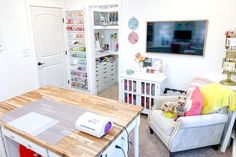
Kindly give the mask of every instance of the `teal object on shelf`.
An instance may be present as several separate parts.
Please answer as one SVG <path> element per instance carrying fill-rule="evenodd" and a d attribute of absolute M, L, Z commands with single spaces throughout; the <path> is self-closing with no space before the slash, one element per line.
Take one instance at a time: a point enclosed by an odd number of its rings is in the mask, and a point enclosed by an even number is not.
<path fill-rule="evenodd" d="M 132 75 L 134 72 L 134 70 L 126 70 L 126 74 L 128 75 Z"/>

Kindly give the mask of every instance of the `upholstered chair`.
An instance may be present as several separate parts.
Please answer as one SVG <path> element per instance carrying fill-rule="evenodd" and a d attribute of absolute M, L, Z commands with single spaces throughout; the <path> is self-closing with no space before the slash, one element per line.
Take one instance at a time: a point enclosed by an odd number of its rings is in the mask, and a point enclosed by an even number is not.
<path fill-rule="evenodd" d="M 219 112 L 205 115 L 189 116 L 178 118 L 176 122 L 172 119 L 165 116 L 160 108 L 162 103 L 169 101 L 176 101 L 177 97 L 175 96 L 162 96 L 157 99 L 156 103 L 153 107 L 148 117 L 148 123 L 150 128 L 150 132 L 156 134 L 168 149 L 170 153 L 170 156 L 173 156 L 175 151 L 176 152 L 208 146 L 217 146 L 220 142 L 224 129 L 226 123 L 228 119 L 227 108 L 225 108 L 220 111 Z"/>

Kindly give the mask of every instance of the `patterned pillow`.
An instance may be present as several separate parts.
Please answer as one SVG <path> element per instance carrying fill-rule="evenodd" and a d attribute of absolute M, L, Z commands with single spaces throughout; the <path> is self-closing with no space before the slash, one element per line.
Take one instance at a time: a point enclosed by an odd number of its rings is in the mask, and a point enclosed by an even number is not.
<path fill-rule="evenodd" d="M 187 108 L 185 114 L 185 116 L 189 116 L 200 115 L 200 114 L 202 110 L 203 105 L 203 101 L 200 89 L 198 88 L 200 87 L 196 87 L 192 92 L 191 96 L 187 103 Z"/>

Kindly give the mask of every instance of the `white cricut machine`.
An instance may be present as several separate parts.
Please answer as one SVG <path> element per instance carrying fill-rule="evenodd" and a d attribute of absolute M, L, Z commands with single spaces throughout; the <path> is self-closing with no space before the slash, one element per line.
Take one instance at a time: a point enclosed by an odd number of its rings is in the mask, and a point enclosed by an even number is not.
<path fill-rule="evenodd" d="M 112 127 L 112 121 L 107 118 L 90 112 L 87 112 L 85 113 L 79 117 L 78 118 L 75 125 L 77 129 L 88 134 L 95 136 L 99 138 L 110 131 Z"/>

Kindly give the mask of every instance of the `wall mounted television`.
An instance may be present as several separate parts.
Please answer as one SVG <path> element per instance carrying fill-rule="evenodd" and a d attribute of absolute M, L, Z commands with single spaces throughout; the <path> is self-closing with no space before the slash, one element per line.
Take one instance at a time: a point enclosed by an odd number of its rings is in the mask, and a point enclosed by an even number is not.
<path fill-rule="evenodd" d="M 147 22 L 147 26 L 146 47 L 146 52 L 157 53 L 181 54 L 192 55 L 200 56 L 204 56 L 204 50 L 207 30 L 208 20 L 198 20 L 196 21 L 179 21 L 167 22 L 163 21 L 151 22 Z"/>

